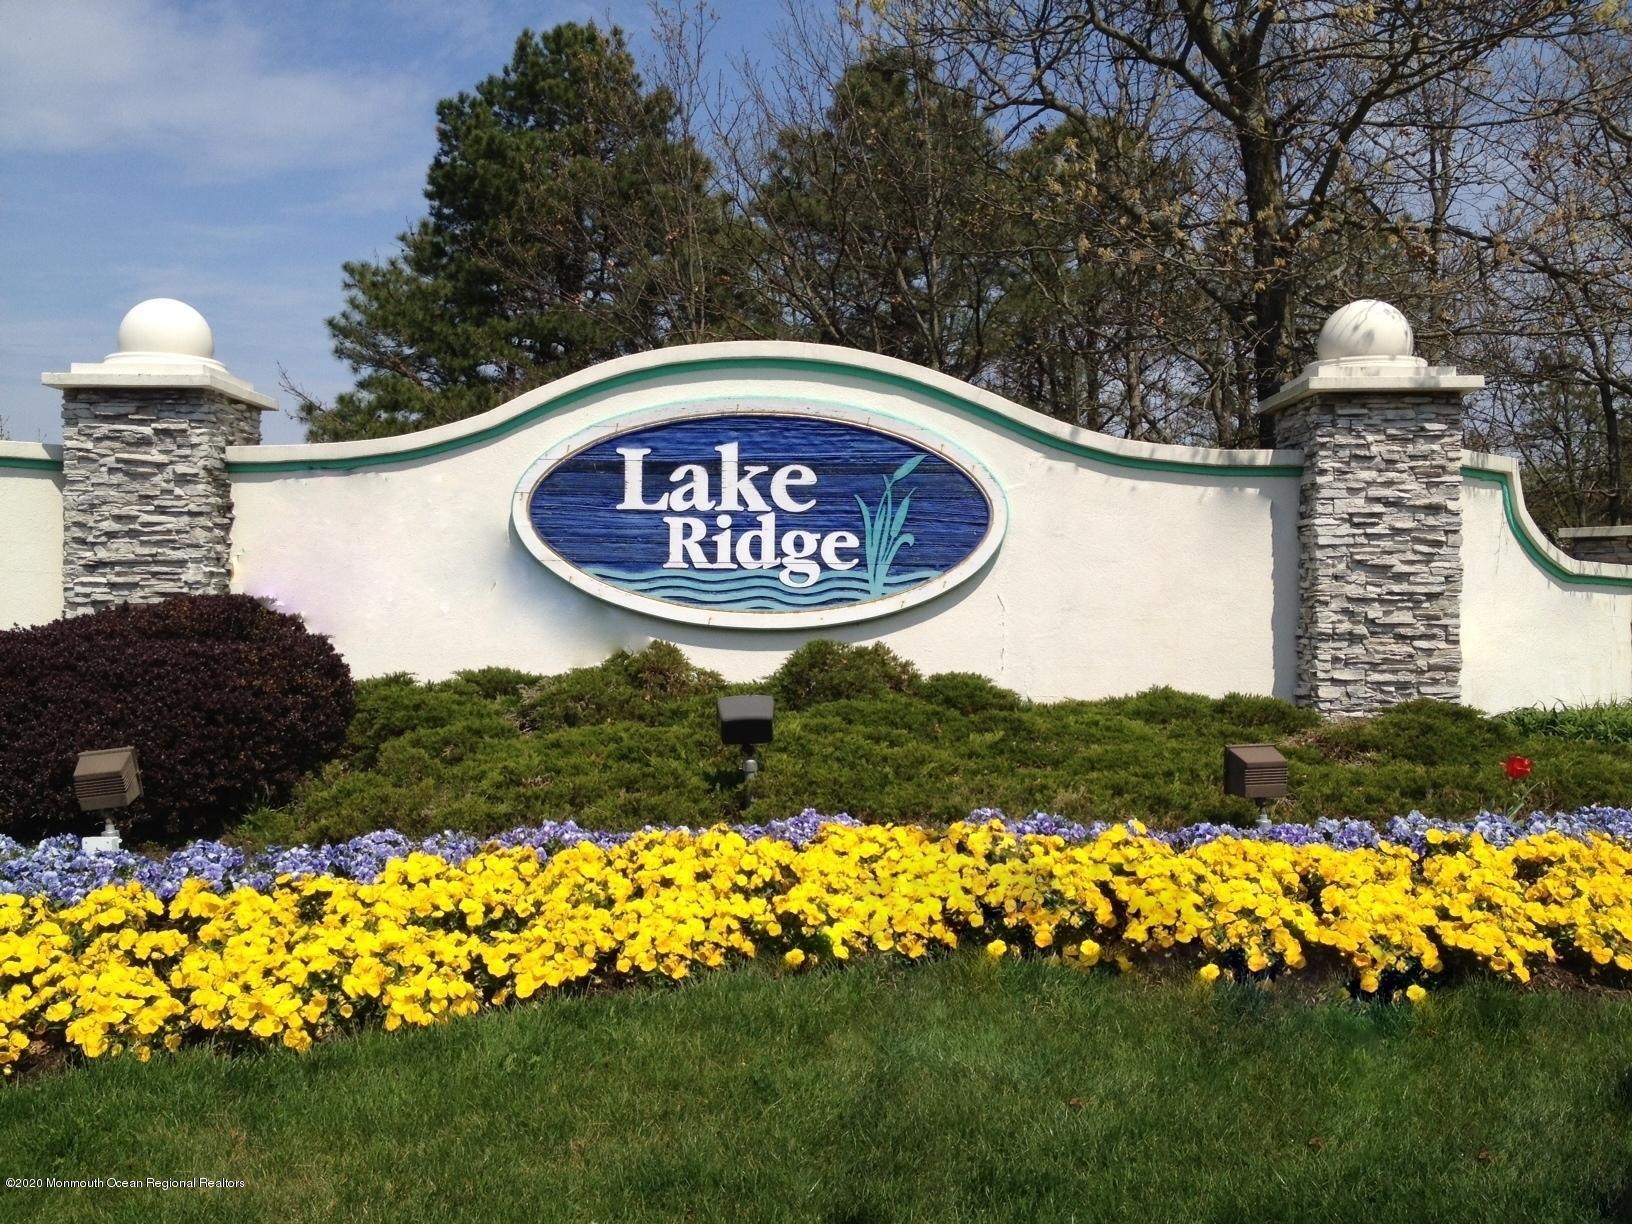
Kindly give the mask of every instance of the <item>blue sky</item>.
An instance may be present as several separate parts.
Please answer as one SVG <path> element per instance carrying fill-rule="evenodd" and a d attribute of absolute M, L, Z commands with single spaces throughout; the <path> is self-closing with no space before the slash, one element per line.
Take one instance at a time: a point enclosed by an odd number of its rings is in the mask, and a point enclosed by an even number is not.
<path fill-rule="evenodd" d="M 622 25 L 642 59 L 651 52 L 653 18 L 644 0 L 210 0 L 0 0 L 0 417 L 12 439 L 59 440 L 59 394 L 39 384 L 39 374 L 108 355 L 123 312 L 148 296 L 178 297 L 199 308 L 214 328 L 217 355 L 233 373 L 289 404 L 277 387 L 280 362 L 296 383 L 324 399 L 349 385 L 349 371 L 332 357 L 323 320 L 341 307 L 340 263 L 392 254 L 396 236 L 423 213 L 423 175 L 434 149 L 434 104 L 504 66 L 519 30 L 589 19 Z M 779 12 L 774 0 L 715 0 L 720 20 L 708 45 L 716 64 L 763 53 Z M 281 411 L 263 418 L 267 442 L 299 441 L 301 427 Z"/>

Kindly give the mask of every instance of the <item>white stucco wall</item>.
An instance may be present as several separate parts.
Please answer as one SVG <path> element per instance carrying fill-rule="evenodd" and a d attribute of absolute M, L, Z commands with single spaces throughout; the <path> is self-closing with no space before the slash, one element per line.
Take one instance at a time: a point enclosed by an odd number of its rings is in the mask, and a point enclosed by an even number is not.
<path fill-rule="evenodd" d="M 30 443 L 0 442 L 0 629 L 38 624 L 62 616 L 62 499 L 61 448 Z"/>
<path fill-rule="evenodd" d="M 275 598 L 332 639 L 360 676 L 401 670 L 436 679 L 461 669 L 503 664 L 545 674 L 597 662 L 612 651 L 667 639 L 733 680 L 763 676 L 800 644 L 817 637 L 887 644 L 928 671 L 973 670 L 1034 698 L 1099 697 L 1168 684 L 1190 691 L 1292 694 L 1297 610 L 1296 452 L 1210 451 L 1132 443 L 1067 427 L 961 383 L 890 359 L 824 346 L 739 343 L 661 350 L 584 371 L 469 421 L 385 442 L 229 449 L 234 498 L 233 589 Z M 824 400 L 914 423 L 949 439 L 993 472 L 1008 498 L 1008 535 L 987 569 L 933 601 L 876 620 L 811 630 L 729 630 L 666 621 L 602 602 L 556 578 L 523 547 L 510 525 L 510 498 L 522 474 L 549 447 L 611 418 L 680 401 L 768 396 Z M 339 470 L 267 470 L 267 466 L 360 460 L 371 465 Z M 776 368 L 773 359 L 825 362 L 820 372 Z M 1191 465 L 1181 472 L 1120 467 L 1117 461 Z M 438 443 L 455 446 L 434 455 L 391 457 Z"/>
<path fill-rule="evenodd" d="M 1462 607 L 1463 701 L 1491 713 L 1539 703 L 1574 705 L 1632 697 L 1632 567 L 1578 562 L 1550 545 L 1524 510 L 1516 463 L 1503 457 L 1464 453 L 1463 528 L 1464 589 Z"/>
<path fill-rule="evenodd" d="M 892 360 L 819 346 L 731 344 L 659 351 L 582 372 L 468 422 L 381 442 L 230 449 L 234 500 L 233 589 L 276 598 L 332 638 L 360 676 L 402 670 L 430 678 L 497 663 L 544 673 L 595 663 L 612 651 L 667 639 L 734 680 L 764 676 L 798 645 L 817 637 L 888 644 L 927 671 L 973 670 L 1037 699 L 1118 695 L 1165 683 L 1188 691 L 1293 694 L 1297 608 L 1297 452 L 1225 452 L 1136 444 L 1065 427 L 966 385 Z M 522 474 L 543 452 L 593 426 L 672 403 L 761 398 L 833 402 L 942 435 L 991 471 L 1008 498 L 1008 533 L 992 562 L 973 578 L 925 604 L 871 621 L 806 630 L 729 630 L 667 621 L 603 602 L 560 581 L 525 549 L 510 522 L 511 497 Z M 1502 457 L 1464 453 L 1462 650 L 1464 701 L 1483 710 L 1632 698 L 1632 568 L 1577 562 L 1550 545 L 1525 511 L 1515 463 Z M 0 441 L 0 628 L 46 622 L 63 614 L 61 448 Z M 820 370 L 779 368 L 773 358 L 824 363 Z M 1179 465 L 1179 471 L 1124 466 L 1128 462 Z"/>

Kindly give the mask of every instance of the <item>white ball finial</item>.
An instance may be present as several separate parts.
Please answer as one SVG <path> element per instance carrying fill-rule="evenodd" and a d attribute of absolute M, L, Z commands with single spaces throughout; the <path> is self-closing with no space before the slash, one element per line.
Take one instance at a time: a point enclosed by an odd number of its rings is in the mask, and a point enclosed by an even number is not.
<path fill-rule="evenodd" d="M 196 362 L 213 362 L 214 348 L 213 334 L 205 318 L 189 304 L 171 298 L 153 298 L 139 303 L 126 313 L 118 328 L 118 352 L 107 359 L 111 361 L 126 361 L 139 357 L 147 361 L 158 356 L 178 357 Z"/>
<path fill-rule="evenodd" d="M 190 305 L 171 298 L 154 298 L 139 303 L 125 314 L 118 328 L 119 349 L 99 362 L 74 362 L 68 372 L 42 374 L 43 384 L 61 389 L 83 388 L 157 391 L 168 388 L 206 390 L 253 409 L 265 410 L 277 407 L 274 398 L 256 392 L 250 384 L 232 375 L 214 356 L 213 333 L 203 316 Z"/>
<path fill-rule="evenodd" d="M 1414 349 L 1413 330 L 1404 315 L 1392 305 L 1378 300 L 1362 299 L 1341 307 L 1330 316 L 1321 331 L 1316 345 L 1319 361 L 1412 358 Z"/>

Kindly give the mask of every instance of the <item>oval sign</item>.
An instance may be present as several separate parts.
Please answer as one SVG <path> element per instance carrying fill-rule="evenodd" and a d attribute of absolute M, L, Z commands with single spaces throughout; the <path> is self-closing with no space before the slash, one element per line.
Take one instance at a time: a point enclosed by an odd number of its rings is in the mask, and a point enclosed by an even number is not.
<path fill-rule="evenodd" d="M 686 623 L 759 628 L 790 628 L 866 620 L 926 601 L 976 573 L 997 548 L 1005 525 L 1004 500 L 991 475 L 943 440 L 901 421 L 828 405 L 796 411 L 783 407 L 709 404 L 671 407 L 616 421 L 553 449 L 532 465 L 516 490 L 512 519 L 529 550 L 561 578 L 609 602 Z"/>

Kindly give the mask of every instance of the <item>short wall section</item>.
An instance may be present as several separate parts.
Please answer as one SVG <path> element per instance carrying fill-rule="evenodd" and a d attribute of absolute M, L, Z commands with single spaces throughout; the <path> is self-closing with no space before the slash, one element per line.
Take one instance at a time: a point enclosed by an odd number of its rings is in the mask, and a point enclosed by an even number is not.
<path fill-rule="evenodd" d="M 56 619 L 63 614 L 62 562 L 63 558 L 62 458 L 60 447 L 16 442 L 0 442 L 0 629 L 38 624 Z"/>
<path fill-rule="evenodd" d="M 1463 701 L 1491 713 L 1540 703 L 1576 705 L 1632 698 L 1632 567 L 1576 561 L 1550 545 L 1523 507 L 1517 464 L 1503 457 L 1465 452 L 1463 500 Z"/>

